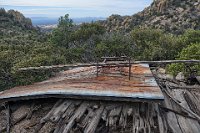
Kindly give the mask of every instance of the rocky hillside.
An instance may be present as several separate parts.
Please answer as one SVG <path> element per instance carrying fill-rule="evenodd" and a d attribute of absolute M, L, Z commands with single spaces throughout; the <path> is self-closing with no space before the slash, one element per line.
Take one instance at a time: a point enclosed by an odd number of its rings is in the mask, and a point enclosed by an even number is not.
<path fill-rule="evenodd" d="M 21 13 L 17 11 L 13 10 L 4 11 L 6 10 L 2 8 L 0 10 L 0 27 L 3 29 L 8 28 L 13 26 L 17 26 L 23 28 L 29 29 L 33 29 L 34 28 L 32 24 L 31 19 L 24 17 L 25 16 Z"/>
<path fill-rule="evenodd" d="M 142 11 L 138 13 L 131 16 L 127 16 L 113 15 L 109 17 L 106 21 L 101 21 L 100 23 L 106 27 L 108 31 L 113 31 L 120 30 L 129 31 L 135 27 L 139 27 L 140 26 L 157 28 L 166 30 L 167 31 L 175 33 L 179 33 L 186 29 L 200 29 L 200 0 L 154 0 L 153 3 Z"/>
<path fill-rule="evenodd" d="M 42 38 L 38 39 L 40 33 L 39 30 L 32 25 L 31 19 L 27 18 L 21 13 L 17 11 L 11 10 L 5 11 L 5 9 L 1 8 L 0 9 L 0 45 L 15 44 L 30 44 L 34 41 L 39 40 Z"/>

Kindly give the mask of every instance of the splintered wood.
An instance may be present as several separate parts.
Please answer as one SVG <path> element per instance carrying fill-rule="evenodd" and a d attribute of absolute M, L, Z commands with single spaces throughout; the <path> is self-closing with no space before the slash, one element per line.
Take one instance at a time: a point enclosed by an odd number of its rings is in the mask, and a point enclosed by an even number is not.
<path fill-rule="evenodd" d="M 136 133 L 141 132 L 147 133 L 152 132 L 158 132 L 158 124 L 155 107 L 155 103 L 112 103 L 108 102 L 86 101 L 64 99 L 60 99 L 55 102 L 53 107 L 46 112 L 46 114 L 42 118 L 38 119 L 37 124 L 30 124 L 35 123 L 35 119 L 30 118 L 29 120 L 26 116 L 28 115 L 28 110 L 27 105 L 21 106 L 15 110 L 14 110 L 13 114 L 18 115 L 18 118 L 13 116 L 12 123 L 11 132 L 44 132 L 48 133 L 49 132 L 59 133 L 80 132 L 91 133 L 100 132 L 98 133 L 105 132 L 132 132 Z M 21 122 L 23 122 L 23 127 L 19 127 Z M 32 116 L 35 117 L 34 115 L 35 113 L 33 112 Z M 28 127 L 27 129 L 27 125 L 31 125 Z M 0 131 L 6 131 L 5 130 Z"/>

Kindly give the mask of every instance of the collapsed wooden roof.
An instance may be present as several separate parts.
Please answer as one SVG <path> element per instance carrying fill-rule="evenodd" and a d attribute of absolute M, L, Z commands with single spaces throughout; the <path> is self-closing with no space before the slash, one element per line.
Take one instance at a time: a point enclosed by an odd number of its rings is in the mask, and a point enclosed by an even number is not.
<path fill-rule="evenodd" d="M 168 80 L 168 78 L 164 78 L 155 72 L 155 76 L 164 96 L 164 101 L 160 103 L 150 102 L 118 102 L 99 100 L 98 101 L 92 100 L 78 100 L 65 98 L 59 99 L 54 99 L 50 98 L 46 99 L 30 100 L 26 101 L 10 102 L 4 106 L 1 106 L 0 113 L 0 132 L 5 132 L 6 130 L 15 133 L 19 132 L 38 133 L 48 133 L 52 132 L 57 133 L 64 133 L 71 132 L 80 133 L 78 132 L 93 133 L 95 132 L 100 133 L 118 132 L 135 133 L 159 133 L 200 133 L 200 93 L 199 86 L 187 86 L 175 80 Z"/>
<path fill-rule="evenodd" d="M 57 76 L 45 81 L 31 85 L 23 86 L 16 87 L 2 92 L 0 92 L 0 102 L 5 101 L 9 101 L 23 99 L 55 97 L 59 98 L 60 97 L 80 99 L 92 99 L 98 100 L 105 99 L 103 100 L 122 101 L 137 101 L 141 100 L 143 101 L 147 100 L 148 101 L 152 100 L 156 101 L 160 101 L 164 99 L 163 95 L 153 76 L 148 64 L 121 65 L 107 65 L 95 67 L 96 66 L 84 67 L 79 67 L 59 73 Z"/>

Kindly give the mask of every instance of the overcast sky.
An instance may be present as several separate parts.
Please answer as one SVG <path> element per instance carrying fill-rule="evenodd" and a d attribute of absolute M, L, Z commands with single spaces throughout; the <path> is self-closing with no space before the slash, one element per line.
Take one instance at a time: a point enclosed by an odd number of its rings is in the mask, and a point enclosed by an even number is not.
<path fill-rule="evenodd" d="M 0 0 L 0 7 L 2 7 L 6 9 L 6 10 L 10 9 L 14 9 L 20 11 L 28 17 L 57 17 L 62 16 L 67 13 L 73 18 L 78 17 L 107 17 L 111 15 L 111 14 L 130 15 L 142 10 L 146 7 L 150 5 L 153 0 Z"/>

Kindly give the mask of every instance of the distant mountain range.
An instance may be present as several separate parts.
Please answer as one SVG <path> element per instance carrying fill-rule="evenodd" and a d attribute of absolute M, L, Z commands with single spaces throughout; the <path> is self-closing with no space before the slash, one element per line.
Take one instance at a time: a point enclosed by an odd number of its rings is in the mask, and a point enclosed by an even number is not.
<path fill-rule="evenodd" d="M 31 18 L 33 25 L 52 25 L 57 24 L 58 20 L 58 18 L 54 18 L 42 17 L 31 17 Z M 86 22 L 84 23 L 86 23 L 94 21 L 103 20 L 107 19 L 106 18 L 100 17 L 85 17 L 81 18 L 72 18 L 74 23 L 79 24 Z"/>

